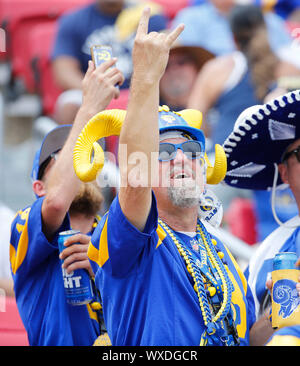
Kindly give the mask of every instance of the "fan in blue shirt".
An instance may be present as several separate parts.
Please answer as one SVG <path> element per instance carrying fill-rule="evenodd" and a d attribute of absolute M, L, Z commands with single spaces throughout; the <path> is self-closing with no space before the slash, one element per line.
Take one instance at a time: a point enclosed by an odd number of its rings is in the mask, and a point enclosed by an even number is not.
<path fill-rule="evenodd" d="M 63 282 L 61 259 L 63 263 L 63 268 L 68 273 L 80 268 L 88 271 L 90 277 L 94 276 L 87 257 L 87 249 L 90 237 L 98 221 L 96 216 L 100 209 L 103 198 L 100 190 L 95 183 L 84 184 L 79 181 L 74 172 L 72 161 L 73 147 L 80 131 L 92 115 L 105 108 L 112 98 L 118 95 L 119 90 L 113 86 L 118 82 L 122 83 L 124 77 L 118 69 L 112 78 L 108 70 L 115 61 L 107 61 L 95 70 L 91 61 L 83 83 L 84 101 L 72 126 L 66 125 L 55 128 L 46 135 L 35 157 L 32 170 L 33 190 L 37 198 L 31 206 L 18 212 L 12 224 L 10 247 L 10 259 L 17 305 L 28 336 L 30 345 L 44 346 L 91 346 L 100 334 L 101 313 L 91 304 L 74 306 L 67 304 Z M 57 239 L 59 232 L 72 229 L 81 231 L 70 238 L 64 250 L 59 254 Z M 99 302 L 96 291 L 93 301 Z"/>
<path fill-rule="evenodd" d="M 149 9 L 145 9 L 139 24 L 133 51 L 134 70 L 131 86 L 131 93 L 127 112 L 119 110 L 105 111 L 93 117 L 80 136 L 74 150 L 74 164 L 76 173 L 84 180 L 92 180 L 97 171 L 97 150 L 93 142 L 98 140 L 99 136 L 120 133 L 119 156 L 121 179 L 120 191 L 93 234 L 88 252 L 95 274 L 95 282 L 102 295 L 104 318 L 112 344 L 118 346 L 187 346 L 208 345 L 221 346 L 247 345 L 249 341 L 249 332 L 254 319 L 254 304 L 251 292 L 244 277 L 232 256 L 222 243 L 212 235 L 198 216 L 199 203 L 203 198 L 204 184 L 218 184 L 226 174 L 226 158 L 220 146 L 216 146 L 217 153 L 214 167 L 205 159 L 205 139 L 201 129 L 201 112 L 194 110 L 171 112 L 167 106 L 158 107 L 159 82 L 167 63 L 170 48 L 182 30 L 182 24 L 168 34 L 152 32 L 148 33 Z M 88 158 L 93 147 L 95 152 L 92 164 Z M 200 204 L 203 210 L 208 210 L 209 202 Z"/>

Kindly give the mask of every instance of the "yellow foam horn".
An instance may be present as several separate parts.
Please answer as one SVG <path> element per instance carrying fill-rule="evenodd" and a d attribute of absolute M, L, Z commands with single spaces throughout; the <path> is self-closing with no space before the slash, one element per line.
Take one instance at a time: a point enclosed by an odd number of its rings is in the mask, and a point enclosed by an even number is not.
<path fill-rule="evenodd" d="M 117 109 L 103 111 L 91 118 L 80 134 L 75 145 L 73 155 L 73 160 L 75 172 L 79 179 L 85 182 L 89 182 L 95 180 L 97 176 L 102 170 L 104 163 L 104 153 L 102 147 L 96 142 L 101 138 L 119 134 L 126 115 L 126 110 Z M 226 174 L 227 168 L 227 161 L 225 153 L 222 147 L 218 143 L 215 147 L 215 163 L 213 167 L 205 153 L 205 157 L 207 164 L 207 184 L 217 184 L 223 180 Z M 192 127 L 201 129 L 202 121 L 202 112 L 191 109 L 187 109 L 178 112 L 186 121 Z M 92 160 L 93 153 L 94 155 Z"/>
<path fill-rule="evenodd" d="M 215 144 L 215 162 L 214 167 L 210 162 L 206 154 L 205 155 L 205 159 L 207 163 L 207 184 L 217 184 L 221 182 L 225 177 L 227 169 L 227 159 L 224 151 L 221 145 Z M 202 114 L 200 111 L 193 109 L 186 109 L 178 112 L 181 116 L 190 126 L 195 128 L 200 129 L 202 125 Z"/>
<path fill-rule="evenodd" d="M 104 164 L 104 153 L 102 147 L 96 142 L 101 138 L 119 134 L 126 115 L 126 110 L 114 109 L 112 110 L 106 110 L 99 113 L 92 117 L 82 131 L 79 136 L 76 142 L 73 153 L 73 161 L 75 172 L 79 179 L 85 182 L 94 181 L 102 169 Z M 93 160 L 92 157 L 93 152 L 94 153 Z"/>
<path fill-rule="evenodd" d="M 192 127 L 199 129 L 201 129 L 202 123 L 202 112 L 198 111 L 200 110 L 192 109 L 186 109 L 178 112 L 179 115 Z"/>
<path fill-rule="evenodd" d="M 221 145 L 217 144 L 215 146 L 215 161 L 214 166 L 211 164 L 205 152 L 205 159 L 207 163 L 207 182 L 208 184 L 212 184 L 214 185 L 220 183 L 225 177 L 227 169 L 227 159 L 224 151 Z"/>

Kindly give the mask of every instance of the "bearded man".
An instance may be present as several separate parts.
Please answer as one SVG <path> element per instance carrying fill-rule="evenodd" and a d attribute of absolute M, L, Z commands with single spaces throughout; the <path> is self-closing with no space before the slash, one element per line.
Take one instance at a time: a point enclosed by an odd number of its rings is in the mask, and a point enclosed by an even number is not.
<path fill-rule="evenodd" d="M 209 233 L 198 215 L 199 204 L 207 182 L 217 184 L 225 174 L 216 179 L 218 169 L 222 170 L 227 162 L 216 157 L 212 175 L 205 153 L 205 139 L 201 130 L 191 125 L 202 114 L 198 111 L 192 112 L 192 118 L 189 110 L 174 113 L 166 106 L 159 107 L 159 83 L 168 61 L 169 50 L 183 29 L 183 24 L 169 33 L 148 32 L 150 10 L 146 7 L 140 20 L 133 50 L 133 60 L 134 68 L 127 111 L 112 111 L 102 112 L 89 122 L 80 136 L 74 150 L 75 171 L 84 180 L 92 177 L 92 171 L 78 154 L 92 144 L 94 133 L 116 127 L 118 118 L 123 119 L 120 135 L 119 156 L 121 183 L 118 194 L 92 235 L 88 253 L 95 275 L 95 283 L 102 296 L 104 317 L 109 337 L 113 346 L 189 346 L 208 345 L 221 346 L 247 345 L 249 341 L 249 331 L 254 319 L 254 301 L 244 277 L 231 255 L 222 242 Z M 101 117 L 106 113 L 112 116 L 107 123 Z M 138 160 L 144 163 L 137 169 Z"/>

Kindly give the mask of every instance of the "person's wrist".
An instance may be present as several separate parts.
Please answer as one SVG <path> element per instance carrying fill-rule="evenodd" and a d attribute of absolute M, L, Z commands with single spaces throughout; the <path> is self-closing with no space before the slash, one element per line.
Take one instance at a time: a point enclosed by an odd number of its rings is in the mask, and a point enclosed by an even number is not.
<path fill-rule="evenodd" d="M 83 104 L 80 108 L 78 113 L 80 118 L 82 119 L 82 118 L 86 120 L 82 122 L 86 123 L 89 120 L 95 115 L 103 109 L 97 110 L 94 106 L 90 106 L 86 105 Z"/>
<path fill-rule="evenodd" d="M 140 71 L 137 67 L 135 71 L 134 69 L 131 79 L 131 83 L 141 84 L 147 86 L 147 87 L 150 86 L 150 87 L 159 84 L 160 80 L 161 77 L 157 74 L 155 73 L 151 73 L 151 71 L 144 72 L 146 71 L 143 69 Z"/>

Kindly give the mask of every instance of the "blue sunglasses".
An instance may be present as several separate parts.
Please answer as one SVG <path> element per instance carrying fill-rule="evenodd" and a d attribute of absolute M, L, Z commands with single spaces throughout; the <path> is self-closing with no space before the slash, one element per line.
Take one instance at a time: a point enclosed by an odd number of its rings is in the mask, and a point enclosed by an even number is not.
<path fill-rule="evenodd" d="M 176 156 L 178 148 L 179 149 L 190 159 L 199 159 L 204 156 L 204 150 L 202 142 L 191 140 L 179 144 L 165 143 L 160 143 L 159 148 L 159 158 L 158 156 L 159 161 L 168 161 L 173 160 Z"/>

